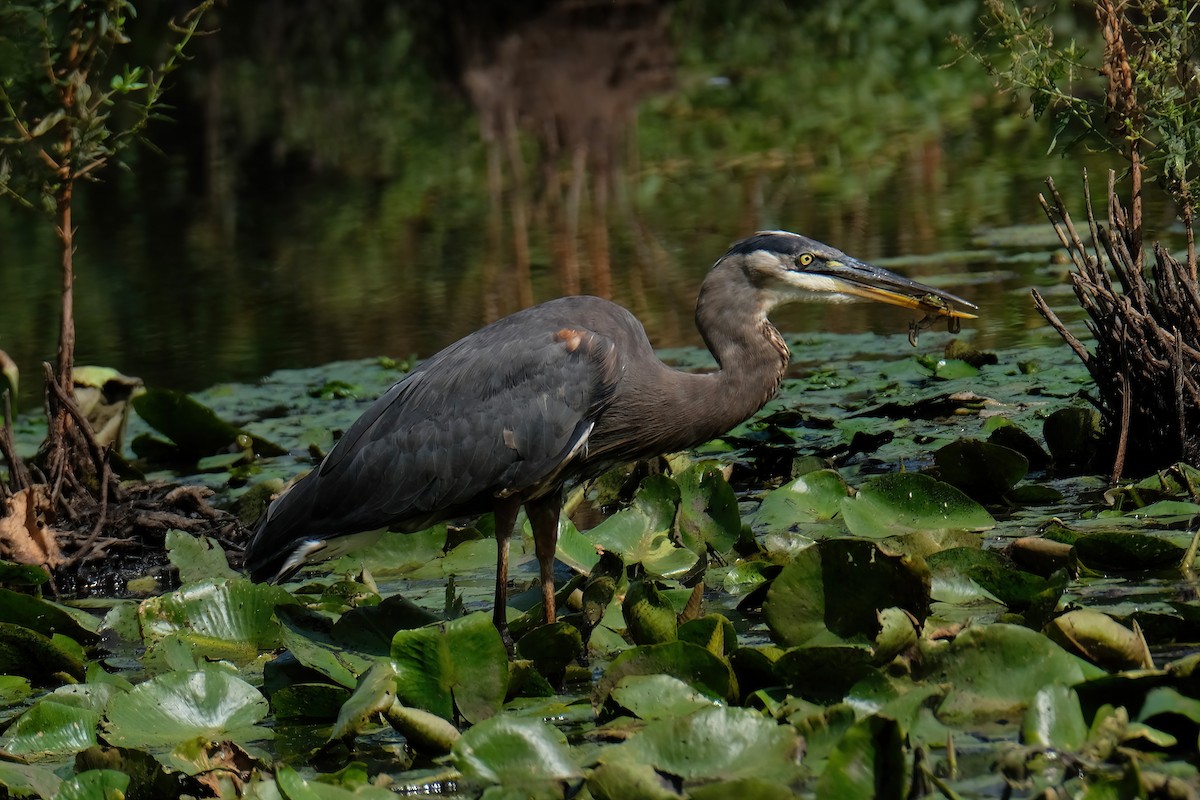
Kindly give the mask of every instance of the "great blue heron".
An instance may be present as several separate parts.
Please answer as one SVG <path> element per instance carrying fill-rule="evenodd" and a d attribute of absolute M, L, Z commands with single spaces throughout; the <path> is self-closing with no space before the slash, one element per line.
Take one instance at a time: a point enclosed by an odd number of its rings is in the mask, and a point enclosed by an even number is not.
<path fill-rule="evenodd" d="M 307 563 L 332 558 L 377 537 L 382 528 L 411 533 L 443 520 L 493 511 L 498 548 L 494 622 L 505 633 L 508 544 L 519 509 L 524 506 L 532 528 L 547 621 L 555 621 L 553 566 L 564 482 L 593 477 L 614 466 L 695 446 L 720 435 L 751 416 L 776 394 L 788 363 L 789 349 L 767 316 L 775 306 L 799 300 L 847 301 L 863 297 L 954 319 L 974 317 L 957 307 L 976 307 L 963 299 L 862 262 L 824 244 L 787 231 L 762 232 L 734 244 L 714 265 L 700 287 L 695 322 L 720 369 L 704 375 L 672 370 L 657 358 L 641 324 L 629 311 L 609 301 L 585 296 L 560 298 L 514 313 L 457 341 L 418 366 L 365 411 L 316 468 L 274 501 L 247 548 L 245 562 L 253 580 L 282 580 Z"/>

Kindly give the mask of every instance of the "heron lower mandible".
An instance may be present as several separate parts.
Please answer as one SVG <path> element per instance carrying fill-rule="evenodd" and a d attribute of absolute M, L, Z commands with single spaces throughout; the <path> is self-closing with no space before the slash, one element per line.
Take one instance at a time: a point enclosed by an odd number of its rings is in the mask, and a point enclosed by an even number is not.
<path fill-rule="evenodd" d="M 862 298 L 917 309 L 954 319 L 975 317 L 955 307 L 976 308 L 965 300 L 850 257 L 827 245 L 786 231 L 762 232 L 734 244 L 714 265 L 700 287 L 695 322 L 720 368 L 709 374 L 686 374 L 659 361 L 641 324 L 628 310 L 607 300 L 584 296 L 560 298 L 510 315 L 463 338 L 422 363 L 368 408 L 313 470 L 272 503 L 246 550 L 245 563 L 253 580 L 282 581 L 305 564 L 334 557 L 376 538 L 382 529 L 413 533 L 442 520 L 493 512 L 498 548 L 494 614 L 495 626 L 505 635 L 508 544 L 520 507 L 524 506 L 532 528 L 547 622 L 556 621 L 553 568 L 564 482 L 597 476 L 611 467 L 696 446 L 723 434 L 754 414 L 776 394 L 789 361 L 789 349 L 767 315 L 780 304 L 806 300 L 842 302 Z"/>

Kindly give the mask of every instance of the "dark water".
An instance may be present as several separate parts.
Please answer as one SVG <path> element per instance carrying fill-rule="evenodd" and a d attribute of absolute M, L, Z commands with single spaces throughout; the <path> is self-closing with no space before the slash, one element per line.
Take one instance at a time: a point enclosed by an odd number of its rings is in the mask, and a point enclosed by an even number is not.
<path fill-rule="evenodd" d="M 266 56 L 230 34 L 223 49 L 202 51 L 176 97 L 179 121 L 150 132 L 165 154 L 137 153 L 130 173 L 110 169 L 103 184 L 84 187 L 78 207 L 77 295 L 78 362 L 112 366 L 156 384 L 195 390 L 218 381 L 253 379 L 273 370 L 370 355 L 425 356 L 499 315 L 569 292 L 607 294 L 636 312 L 659 347 L 700 344 L 690 316 L 698 282 L 729 243 L 759 229 L 792 229 L 950 289 L 980 305 L 982 317 L 964 328 L 986 347 L 1007 347 L 1050 336 L 1028 299 L 1028 287 L 1061 285 L 1065 269 L 1049 263 L 1045 246 L 994 249 L 975 241 L 980 230 L 1044 221 L 1035 199 L 1045 174 L 1055 174 L 1074 197 L 1080 162 L 1044 156 L 1049 141 L 1034 122 L 1020 119 L 973 63 L 955 64 L 945 25 L 972 25 L 974 3 L 933 6 L 908 29 L 882 33 L 860 18 L 868 62 L 854 43 L 821 39 L 813 27 L 849 24 L 814 12 L 743 9 L 735 19 L 728 3 L 616 4 L 615 18 L 573 15 L 551 5 L 544 15 L 506 23 L 500 46 L 469 26 L 445 47 L 459 58 L 447 72 L 424 71 L 409 17 L 389 17 L 373 35 L 396 52 L 393 72 L 356 74 L 354 57 L 343 54 L 337 92 L 304 71 L 303 40 L 294 46 L 286 97 L 269 106 Z M 0 345 L 23 369 L 23 403 L 36 403 L 38 363 L 54 356 L 58 322 L 58 253 L 48 221 L 8 204 L 0 206 Z M 776 316 L 784 330 L 903 332 L 910 314 L 888 306 L 793 307 Z M 232 77 L 238 69 L 259 71 L 248 85 Z M 405 98 L 377 97 L 401 83 Z"/>

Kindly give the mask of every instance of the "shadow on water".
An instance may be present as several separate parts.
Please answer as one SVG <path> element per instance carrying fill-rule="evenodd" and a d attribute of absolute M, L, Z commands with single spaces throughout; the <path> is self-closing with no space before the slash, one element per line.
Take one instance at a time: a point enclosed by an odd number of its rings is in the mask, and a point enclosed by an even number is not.
<path fill-rule="evenodd" d="M 957 64 L 947 31 L 970 33 L 979 11 L 975 2 L 933 3 L 899 22 L 873 0 L 853 12 L 730 2 L 548 2 L 510 5 L 464 0 L 432 6 L 354 7 L 322 0 L 298 4 L 276 1 L 223 8 L 220 33 L 183 73 L 173 101 L 177 123 L 150 132 L 165 156 L 141 151 L 129 171 L 87 189 L 80 210 L 77 298 L 80 362 L 111 365 L 155 384 L 192 389 L 229 379 L 252 379 L 275 369 L 378 354 L 425 356 L 495 317 L 561 294 L 587 292 L 609 296 L 635 310 L 659 347 L 700 344 L 691 322 L 694 293 L 705 271 L 730 242 L 760 228 L 795 229 L 868 259 L 928 254 L 897 266 L 915 276 L 937 279 L 985 309 L 975 331 L 984 346 L 1010 345 L 1046 335 L 1027 298 L 1027 286 L 1058 283 L 1064 270 L 1049 264 L 1045 248 L 1030 259 L 971 243 L 976 229 L 1040 221 L 1035 199 L 1042 175 L 1054 171 L 1069 185 L 1079 164 L 1045 160 L 1046 142 L 971 65 Z M 58 263 L 50 224 L 9 206 L 0 210 L 0 344 L 30 376 L 55 351 Z M 794 309 L 778 318 L 788 330 L 900 332 L 908 320 L 902 311 L 867 305 Z M 24 405 L 36 403 L 34 381 L 26 381 Z"/>

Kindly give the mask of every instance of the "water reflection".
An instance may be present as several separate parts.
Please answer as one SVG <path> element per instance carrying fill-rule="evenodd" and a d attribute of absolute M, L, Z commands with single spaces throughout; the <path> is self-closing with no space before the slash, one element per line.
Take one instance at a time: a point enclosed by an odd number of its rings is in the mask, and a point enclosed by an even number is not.
<path fill-rule="evenodd" d="M 79 211 L 78 298 L 79 360 L 110 365 L 154 383 L 192 389 L 229 379 L 252 379 L 274 369 L 377 354 L 424 355 L 516 308 L 576 290 L 610 295 L 636 312 L 660 347 L 700 343 L 691 321 L 696 288 L 709 265 L 734 240 L 764 227 L 798 230 L 866 259 L 967 250 L 978 227 L 1040 221 L 1034 200 L 1043 174 L 1053 171 L 1068 185 L 1079 164 L 1043 159 L 1047 142 L 1032 124 L 1017 120 L 970 65 L 941 69 L 954 56 L 945 39 L 948 27 L 973 24 L 977 3 L 932 3 L 903 27 L 876 25 L 867 11 L 850 21 L 825 8 L 810 10 L 729 2 L 549 2 L 525 5 L 500 21 L 479 11 L 508 4 L 449 2 L 430 19 L 369 5 L 345 15 L 341 2 L 273 2 L 228 7 L 222 33 L 186 71 L 176 125 L 152 132 L 167 158 L 141 154 L 134 170 L 85 191 Z M 57 262 L 52 231 L 9 205 L 0 207 L 0 343 L 30 376 L 54 352 L 57 323 Z M 1027 298 L 1027 286 L 1060 281 L 1062 271 L 1039 260 L 997 264 L 994 252 L 900 266 L 912 276 L 960 275 L 942 284 L 983 307 L 975 332 L 985 346 L 1012 345 L 1043 329 Z M 908 316 L 900 310 L 867 305 L 792 308 L 778 318 L 784 330 L 903 332 Z M 34 381 L 25 381 L 25 405 L 36 401 Z"/>

